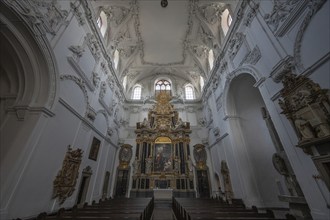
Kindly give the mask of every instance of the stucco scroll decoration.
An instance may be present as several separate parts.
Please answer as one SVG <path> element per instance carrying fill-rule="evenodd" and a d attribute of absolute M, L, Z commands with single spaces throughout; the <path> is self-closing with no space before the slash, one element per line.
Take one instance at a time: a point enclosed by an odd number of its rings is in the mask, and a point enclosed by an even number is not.
<path fill-rule="evenodd" d="M 77 77 L 72 75 L 61 75 L 60 78 L 60 80 L 71 80 L 77 84 L 80 88 L 82 91 L 83 92 L 85 101 L 87 106 L 89 106 L 89 100 L 88 93 L 86 88 L 86 84 L 83 79 Z"/>
<path fill-rule="evenodd" d="M 281 82 L 281 81 L 286 74 L 291 73 L 294 71 L 294 61 L 292 56 L 287 56 L 281 60 L 274 66 L 270 75 L 271 78 L 272 76 L 273 81 L 277 83 Z"/>
<path fill-rule="evenodd" d="M 259 3 L 255 4 L 251 6 L 250 5 L 250 9 L 246 16 L 246 17 L 243 23 L 245 26 L 249 27 L 251 24 L 258 11 L 259 7 Z M 252 0 L 251 3 L 252 5 Z"/>
<path fill-rule="evenodd" d="M 86 23 L 83 13 L 79 11 L 79 6 L 77 6 L 73 3 L 71 1 L 70 5 L 71 9 L 72 7 L 73 13 L 78 21 L 80 23 L 78 24 L 82 26 Z"/>
<path fill-rule="evenodd" d="M 106 82 L 102 81 L 101 84 L 99 95 L 99 99 L 103 99 L 107 91 L 107 86 Z"/>
<path fill-rule="evenodd" d="M 87 36 L 86 34 L 85 40 L 88 46 L 96 61 L 98 61 L 100 59 L 101 55 L 101 51 L 100 46 L 97 40 L 93 34 L 91 33 L 87 33 Z"/>
<path fill-rule="evenodd" d="M 58 173 L 53 183 L 54 185 L 53 198 L 59 198 L 59 204 L 63 204 L 65 200 L 73 194 L 79 173 L 79 167 L 81 162 L 83 151 L 80 149 L 73 150 L 69 145 L 64 159 L 63 162 L 61 170 Z"/>
<path fill-rule="evenodd" d="M 296 66 L 296 67 L 299 71 L 303 71 L 304 69 L 304 67 L 301 60 L 301 46 L 304 34 L 306 29 L 311 21 L 313 17 L 321 8 L 326 1 L 327 0 L 315 0 L 313 1 L 309 1 L 308 7 L 309 9 L 308 13 L 305 17 L 300 27 L 295 40 L 294 49 L 294 59 Z"/>
<path fill-rule="evenodd" d="M 290 14 L 290 12 L 302 1 L 300 0 L 281 0 L 279 1 L 274 1 L 273 9 L 272 10 L 269 14 L 265 14 L 264 17 L 264 18 L 266 22 L 274 33 L 279 27 L 287 18 Z"/>
<path fill-rule="evenodd" d="M 233 58 L 237 53 L 239 49 L 242 44 L 245 37 L 245 35 L 243 33 L 239 32 L 237 33 L 235 33 L 234 37 L 229 41 L 229 45 L 228 50 L 230 58 Z"/>
<path fill-rule="evenodd" d="M 49 34 L 55 35 L 62 25 L 68 25 L 66 19 L 68 15 L 68 11 L 64 10 L 61 10 L 61 8 L 57 1 L 29 0 L 31 1 L 10 0 L 12 1 L 6 0 L 9 4 L 13 6 L 17 12 L 21 13 L 24 16 L 29 18 L 28 20 L 34 27 L 38 26 L 42 28 L 46 32 L 51 33 Z"/>
<path fill-rule="evenodd" d="M 126 19 L 128 14 L 129 14 L 130 10 L 130 9 L 120 6 L 112 6 L 108 7 L 101 7 L 100 9 L 104 11 L 105 14 L 107 15 L 108 21 L 118 26 Z"/>
<path fill-rule="evenodd" d="M 225 9 L 225 5 L 224 4 L 220 4 L 212 3 L 214 4 L 210 4 L 204 5 L 199 7 L 199 10 L 201 14 L 206 21 L 211 24 L 214 24 L 221 20 L 221 17 L 222 13 Z"/>
<path fill-rule="evenodd" d="M 249 52 L 245 57 L 240 64 L 240 65 L 245 64 L 250 64 L 255 65 L 260 59 L 262 55 L 261 54 L 260 50 L 258 46 L 255 46 L 252 51 Z"/>
<path fill-rule="evenodd" d="M 101 79 L 98 73 L 93 71 L 92 74 L 92 80 L 93 84 L 97 89 L 99 87 Z"/>
<path fill-rule="evenodd" d="M 86 116 L 89 120 L 94 121 L 96 117 L 96 113 L 94 109 L 90 106 L 89 105 L 86 112 Z"/>
<path fill-rule="evenodd" d="M 284 76 L 282 82 L 284 87 L 280 92 L 282 99 L 279 100 L 279 104 L 283 111 L 282 113 L 290 120 L 298 135 L 299 141 L 298 145 L 311 141 L 313 141 L 330 137 L 330 111 L 329 90 L 325 89 L 321 89 L 321 86 L 305 76 L 289 73 Z"/>
<path fill-rule="evenodd" d="M 73 52 L 74 56 L 74 57 L 76 60 L 77 62 L 78 58 L 80 58 L 83 54 L 83 53 L 85 50 L 83 46 L 77 45 L 73 45 L 67 48 L 72 52 Z"/>

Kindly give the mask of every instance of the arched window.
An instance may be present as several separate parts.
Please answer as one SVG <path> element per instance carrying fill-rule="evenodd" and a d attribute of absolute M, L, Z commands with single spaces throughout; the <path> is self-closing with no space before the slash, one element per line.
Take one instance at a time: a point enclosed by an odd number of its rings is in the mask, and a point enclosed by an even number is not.
<path fill-rule="evenodd" d="M 133 90 L 133 92 L 132 99 L 135 100 L 139 100 L 141 99 L 142 87 L 140 85 L 136 85 Z"/>
<path fill-rule="evenodd" d="M 104 11 L 101 11 L 99 16 L 97 20 L 97 24 L 100 30 L 102 36 L 104 37 L 105 33 L 107 30 L 107 17 Z"/>
<path fill-rule="evenodd" d="M 195 98 L 194 95 L 194 90 L 192 85 L 189 84 L 185 86 L 185 99 L 188 100 L 193 100 Z"/>
<path fill-rule="evenodd" d="M 226 35 L 232 22 L 232 18 L 228 9 L 225 9 L 222 14 L 221 19 L 221 24 L 224 35 Z"/>
<path fill-rule="evenodd" d="M 115 50 L 114 55 L 113 62 L 114 60 L 114 66 L 116 70 L 118 68 L 119 58 L 119 51 L 117 50 Z"/>
<path fill-rule="evenodd" d="M 155 84 L 155 91 L 156 95 L 161 91 L 165 91 L 169 93 L 171 93 L 171 83 L 168 81 L 164 79 L 160 80 L 158 80 Z"/>
<path fill-rule="evenodd" d="M 203 89 L 204 85 L 204 79 L 201 75 L 200 78 L 200 83 L 201 91 Z"/>
<path fill-rule="evenodd" d="M 123 79 L 123 83 L 122 81 L 123 85 L 124 91 L 126 89 L 127 81 L 127 77 L 126 75 Z"/>
<path fill-rule="evenodd" d="M 208 56 L 209 66 L 209 67 L 211 71 L 214 65 L 214 53 L 212 49 L 210 49 L 209 52 Z"/>

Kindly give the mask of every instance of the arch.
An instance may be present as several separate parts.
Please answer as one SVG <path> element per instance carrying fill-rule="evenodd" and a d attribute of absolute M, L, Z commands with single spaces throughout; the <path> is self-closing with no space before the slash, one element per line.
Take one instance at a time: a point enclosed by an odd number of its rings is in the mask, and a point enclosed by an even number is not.
<path fill-rule="evenodd" d="M 97 19 L 97 24 L 100 30 L 102 37 L 104 37 L 106 32 L 108 31 L 108 27 L 107 16 L 103 10 L 101 10 L 99 14 L 99 17 Z"/>
<path fill-rule="evenodd" d="M 99 109 L 96 113 L 95 119 L 93 124 L 100 132 L 106 136 L 107 130 L 109 126 L 109 117 L 106 111 L 107 110 L 102 109 L 100 111 Z M 104 119 L 101 117 L 103 114 Z"/>
<path fill-rule="evenodd" d="M 85 105 L 85 109 L 83 114 L 86 114 L 88 109 L 89 104 L 90 106 L 88 94 L 85 84 L 85 83 L 82 79 L 72 75 L 61 75 L 59 79 L 64 81 L 67 80 L 73 81 L 76 85 L 78 85 L 82 92 L 84 97 Z"/>
<path fill-rule="evenodd" d="M 214 66 L 215 57 L 214 56 L 214 52 L 211 48 L 208 53 L 208 60 L 210 72 L 213 68 Z"/>
<path fill-rule="evenodd" d="M 317 3 L 312 5 L 313 7 L 310 8 L 301 25 L 295 39 L 294 48 L 294 55 L 293 55 L 297 70 L 297 72 L 301 72 L 304 70 L 304 66 L 302 63 L 301 50 L 303 37 L 307 28 L 315 14 L 322 8 L 323 4 L 327 2 L 328 1 L 317 1 Z"/>
<path fill-rule="evenodd" d="M 222 30 L 224 35 L 226 36 L 228 32 L 232 22 L 232 18 L 229 8 L 226 8 L 223 12 L 221 16 L 221 24 Z"/>
<path fill-rule="evenodd" d="M 167 78 L 161 78 L 156 80 L 155 79 L 154 86 L 154 91 L 156 96 L 158 90 L 159 91 L 169 91 L 170 95 L 171 94 L 173 87 L 172 83 L 171 81 L 166 79 Z"/>
<path fill-rule="evenodd" d="M 257 84 L 258 84 L 262 83 L 265 79 L 254 67 L 247 65 L 248 66 L 241 67 L 235 70 L 228 74 L 227 74 L 225 83 L 223 91 L 222 100 L 223 98 L 222 103 L 224 103 L 225 107 L 224 108 L 224 113 L 226 117 L 229 116 L 228 110 L 228 106 L 230 108 L 228 104 L 228 99 L 229 87 L 233 79 L 238 76 L 242 74 L 248 74 L 252 76 L 255 79 L 256 83 Z"/>
<path fill-rule="evenodd" d="M 184 86 L 185 90 L 185 99 L 188 100 L 192 100 L 196 98 L 194 86 L 191 84 L 189 83 Z"/>
<path fill-rule="evenodd" d="M 269 190 L 277 187 L 274 178 L 283 179 L 275 170 L 271 161 L 272 155 L 277 151 L 266 123 L 261 112 L 261 108 L 266 108 L 266 105 L 257 86 L 258 85 L 254 76 L 245 72 L 243 72 L 232 78 L 227 94 L 226 110 L 234 115 L 233 119 L 228 120 L 228 130 L 232 144 L 233 152 L 241 152 L 237 154 L 238 166 L 238 170 L 244 190 L 246 189 L 244 197 L 246 204 L 252 204 L 268 206 L 276 206 L 281 204 L 276 201 L 277 193 Z M 259 167 L 264 167 L 257 172 L 254 171 Z"/>
<path fill-rule="evenodd" d="M 120 58 L 119 55 L 119 51 L 116 49 L 113 56 L 113 60 L 115 69 L 117 70 L 118 68 Z"/>
<path fill-rule="evenodd" d="M 15 107 L 35 108 L 52 110 L 54 108 L 58 94 L 57 95 L 59 81 L 56 60 L 48 40 L 42 29 L 32 27 L 37 24 L 27 23 L 15 14 L 2 2 L 1 2 L 0 6 L 2 10 L 1 22 L 4 24 L 0 32 L 3 51 L 7 54 L 1 58 L 7 57 L 15 63 L 17 72 L 15 73 L 18 79 L 18 88 L 19 86 L 17 97 L 14 103 Z M 5 70 L 9 68 L 7 64 L 3 65 Z"/>
<path fill-rule="evenodd" d="M 132 92 L 132 96 L 131 96 L 133 100 L 139 100 L 141 99 L 142 91 L 142 86 L 139 84 L 137 84 L 133 87 Z"/>

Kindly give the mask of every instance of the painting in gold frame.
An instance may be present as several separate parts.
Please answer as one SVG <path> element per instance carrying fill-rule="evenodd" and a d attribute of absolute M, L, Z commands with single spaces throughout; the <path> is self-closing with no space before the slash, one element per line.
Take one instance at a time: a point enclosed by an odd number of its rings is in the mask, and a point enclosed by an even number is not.
<path fill-rule="evenodd" d="M 101 141 L 95 137 L 93 137 L 92 145 L 91 146 L 89 155 L 89 159 L 96 161 L 98 156 L 99 149 L 100 147 Z"/>

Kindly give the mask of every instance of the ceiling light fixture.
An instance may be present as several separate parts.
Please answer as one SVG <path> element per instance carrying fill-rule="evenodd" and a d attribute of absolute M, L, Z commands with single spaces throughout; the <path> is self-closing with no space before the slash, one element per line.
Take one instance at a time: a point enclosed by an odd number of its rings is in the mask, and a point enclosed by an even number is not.
<path fill-rule="evenodd" d="M 167 8 L 168 2 L 167 0 L 161 0 L 161 6 L 165 8 L 166 6 Z"/>

